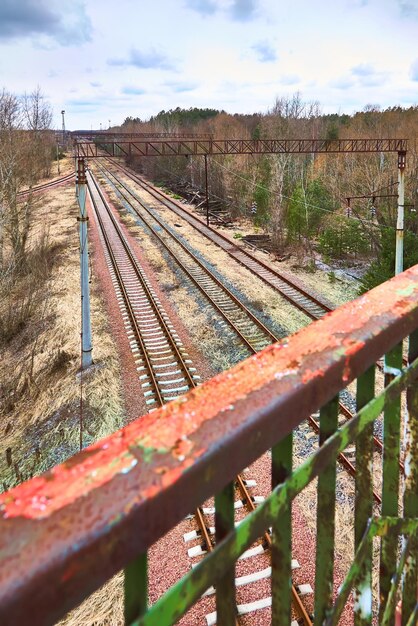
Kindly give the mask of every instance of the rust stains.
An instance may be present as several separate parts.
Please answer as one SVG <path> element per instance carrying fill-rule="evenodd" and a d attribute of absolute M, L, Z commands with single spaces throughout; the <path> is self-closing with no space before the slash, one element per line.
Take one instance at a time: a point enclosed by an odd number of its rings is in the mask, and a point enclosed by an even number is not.
<path fill-rule="evenodd" d="M 94 490 L 98 490 L 118 475 L 138 471 L 138 467 L 148 468 L 147 477 L 154 476 L 138 493 L 138 499 L 147 498 L 177 480 L 181 474 L 206 452 L 206 442 L 198 436 L 203 426 L 210 426 L 212 420 L 222 415 L 226 425 L 232 427 L 242 419 L 235 406 L 245 404 L 248 418 L 248 409 L 261 401 L 259 392 L 268 387 L 279 395 L 316 381 L 322 386 L 332 368 L 341 368 L 340 380 L 345 384 L 355 375 L 353 368 L 359 370 L 358 356 L 364 357 L 371 342 L 384 336 L 386 343 L 393 327 L 394 344 L 401 335 L 398 327 L 401 323 L 404 335 L 418 325 L 417 299 L 418 287 L 418 266 L 407 271 L 356 300 L 343 306 L 283 341 L 273 345 L 158 410 L 133 422 L 121 430 L 91 446 L 65 463 L 54 468 L 46 475 L 35 478 L 0 496 L 0 518 L 9 519 L 19 517 L 34 519 L 41 519 L 71 504 Z"/>

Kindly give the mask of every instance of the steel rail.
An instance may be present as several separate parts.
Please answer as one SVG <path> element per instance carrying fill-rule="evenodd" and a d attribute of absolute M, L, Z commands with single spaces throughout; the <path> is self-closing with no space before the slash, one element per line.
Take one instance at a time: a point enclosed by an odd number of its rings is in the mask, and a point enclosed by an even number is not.
<path fill-rule="evenodd" d="M 340 463 L 351 476 L 354 477 L 356 473 L 355 467 L 353 464 L 344 453 L 340 453 L 338 459 Z M 340 400 L 339 405 L 339 411 L 349 419 L 353 418 L 353 414 Z M 319 423 L 311 416 L 308 417 L 309 421 L 315 432 L 319 433 Z M 375 436 L 373 436 L 374 443 L 378 450 L 383 450 L 383 443 Z M 107 170 L 131 195 L 135 196 L 110 170 Z M 373 493 L 374 499 L 377 504 L 381 504 L 381 497 L 375 490 Z M 153 217 L 160 225 L 164 227 L 162 222 Z M 402 470 L 403 468 L 403 463 L 399 463 Z M 135 199 L 142 204 L 141 201 L 136 198 Z M 173 236 L 174 236 L 169 230 L 168 232 Z"/>
<path fill-rule="evenodd" d="M 291 587 L 291 592 L 293 604 L 299 623 L 302 619 L 305 626 L 314 626 L 311 618 L 302 601 L 294 584 L 292 582 Z M 240 473 L 235 480 L 237 488 L 241 495 L 241 500 L 249 513 L 255 512 L 256 506 L 252 497 L 249 492 L 244 480 Z M 204 544 L 207 548 L 207 552 L 213 552 L 215 544 L 210 537 L 204 518 L 204 513 L 200 507 L 195 514 L 197 523 L 201 529 L 204 540 Z M 270 550 L 272 545 L 272 540 L 269 532 L 265 532 L 261 539 L 266 548 Z M 238 624 L 239 615 L 235 623 Z"/>
<path fill-rule="evenodd" d="M 26 189 L 18 192 L 17 196 L 25 195 L 29 195 L 30 193 L 34 193 L 62 184 L 71 180 L 75 175 L 74 171 L 71 173 L 58 179 L 56 179 L 47 183 Z"/>
<path fill-rule="evenodd" d="M 247 251 L 237 245 L 227 237 L 206 224 L 203 220 L 189 212 L 177 202 L 130 170 L 117 163 L 112 162 L 113 165 L 120 169 L 155 198 L 171 209 L 193 226 L 198 229 L 200 233 L 219 245 L 226 252 L 239 263 L 254 273 L 267 284 L 278 292 L 286 299 L 314 321 L 334 309 L 329 303 L 325 302 L 306 290 L 303 286 L 296 283 L 288 277 L 273 269 Z M 294 296 L 301 295 L 301 296 L 311 302 L 314 308 L 309 310 L 303 302 L 298 301 Z M 297 293 L 292 295 L 287 289 L 286 285 Z M 281 288 L 275 281 L 286 283 Z"/>
<path fill-rule="evenodd" d="M 305 626 L 312 626 L 312 622 L 293 584 L 292 585 L 292 594 L 295 610 L 300 618 L 304 620 Z M 213 545 L 205 523 L 201 509 L 197 509 L 194 514 L 197 523 L 205 543 L 209 552 L 213 550 Z M 246 505 L 250 511 L 255 509 L 254 504 L 244 484 L 242 477 L 239 474 L 236 479 Z M 89 171 L 88 175 L 94 183 L 102 201 L 107 210 L 116 229 L 119 231 L 116 221 L 110 210 L 97 182 Z M 158 400 L 161 406 L 166 403 L 161 394 L 158 394 Z M 190 381 L 191 387 L 196 387 L 196 383 L 191 377 Z M 259 352 L 255 348 L 250 347 L 253 354 Z M 239 618 L 237 615 L 236 622 L 236 626 L 239 626 Z M 141 340 L 141 346 L 145 351 L 146 349 Z M 272 544 L 269 536 L 270 541 L 268 545 Z"/>
<path fill-rule="evenodd" d="M 123 187 L 127 192 L 150 216 L 182 249 L 198 266 L 204 274 L 210 277 L 216 284 L 251 321 L 268 338 L 270 342 L 277 342 L 278 338 L 229 290 L 180 240 L 176 235 L 169 230 L 162 220 L 152 214 L 146 205 L 121 181 L 110 170 L 104 170 L 112 175 L 117 182 L 119 186 Z M 177 254 L 173 251 L 159 234 L 144 217 L 136 209 L 131 203 L 126 195 L 119 190 L 119 193 L 123 196 L 125 200 L 148 227 L 164 247 L 176 261 L 180 267 L 209 300 L 211 304 L 231 326 L 250 350 L 254 352 L 254 347 L 224 310 L 217 304 L 206 290 L 186 267 Z"/>
<path fill-rule="evenodd" d="M 356 473 L 356 469 L 355 467 L 344 453 L 340 452 L 338 456 L 338 460 L 340 463 L 353 478 L 355 477 Z M 308 419 L 313 428 L 313 429 L 318 435 L 320 431 L 320 426 L 318 422 L 310 415 Z M 375 489 L 373 492 L 373 497 L 376 503 L 380 505 L 382 503 L 382 499 Z M 339 401 L 339 408 L 343 413 L 342 409 L 347 410 L 345 406 Z M 354 414 L 349 414 L 353 417 L 354 417 Z"/>
<path fill-rule="evenodd" d="M 185 362 L 183 357 L 161 312 L 142 274 L 137 265 L 136 260 L 129 246 L 98 185 L 90 171 L 87 177 L 92 181 L 112 223 L 123 247 L 131 263 L 133 269 L 142 287 L 150 305 L 167 340 L 187 382 L 190 388 L 196 387 L 196 383 Z M 141 348 L 145 350 L 144 355 L 147 364 L 151 369 L 152 374 L 151 378 L 156 388 L 157 397 L 161 405 L 165 402 L 158 383 L 154 374 L 153 367 L 147 354 L 147 350 L 141 332 L 139 336 Z M 136 328 L 139 328 L 136 323 Z"/>
<path fill-rule="evenodd" d="M 129 298 L 110 243 L 94 195 L 90 193 L 91 198 L 94 206 L 103 237 L 105 241 L 109 255 L 112 261 L 113 268 L 118 279 L 119 286 L 122 292 L 131 322 L 133 328 L 142 352 L 151 379 L 157 396 L 157 402 L 161 408 L 166 402 L 161 392 L 149 357 L 148 352 L 142 337 L 142 333 L 140 329 Z M 200 509 L 197 509 L 194 514 L 204 540 L 208 551 L 213 551 L 213 546 Z M 90 178 L 106 209 L 119 235 L 121 234 L 116 226 L 113 215 L 110 210 L 97 182 L 90 172 Z M 127 252 L 129 257 L 131 257 L 130 249 L 125 247 L 125 239 L 122 234 L 120 241 Z M 195 388 L 197 386 L 193 377 L 189 376 L 188 382 L 191 388 Z M 170 343 L 174 349 L 178 350 L 174 340 Z M 144 283 L 139 272 L 138 277 L 144 287 Z M 133 261 L 133 267 L 136 268 L 136 263 Z M 153 302 L 151 293 L 150 297 Z M 239 626 L 238 621 L 236 626 Z"/>
<path fill-rule="evenodd" d="M 163 192 L 156 188 L 147 181 L 135 175 L 127 168 L 125 168 L 118 163 L 113 162 L 111 163 L 123 171 L 130 177 L 144 187 L 154 197 L 158 199 L 158 195 L 160 195 L 177 206 L 182 211 L 189 215 L 188 211 L 179 205 Z M 298 285 L 294 284 L 286 277 L 279 274 L 280 278 L 281 278 L 297 289 L 300 290 L 303 295 L 311 299 L 321 307 L 327 308 L 327 312 L 331 312 L 332 308 L 320 300 L 316 300 L 309 292 L 303 290 Z M 237 247 L 244 254 L 271 273 L 274 274 L 276 273 L 264 263 L 247 252 Z M 349 419 L 353 418 L 353 413 L 341 402 L 339 403 L 340 411 Z M 353 464 L 342 455 L 341 461 L 343 465 L 345 465 L 349 472 L 352 473 Z M 376 447 L 379 451 L 383 451 L 383 445 L 379 437 L 373 436 L 373 440 Z M 314 316 L 307 310 L 298 304 L 296 304 L 303 312 L 314 319 L 318 319 L 320 316 Z M 216 235 L 224 239 L 233 245 L 236 245 L 228 239 L 222 234 L 210 229 L 216 233 Z M 380 497 L 375 493 L 375 498 L 376 502 L 380 502 Z M 377 363 L 377 367 L 381 372 L 383 368 L 381 364 Z M 316 420 L 312 420 L 312 425 L 317 428 Z M 400 468 L 404 471 L 404 464 L 400 461 Z M 206 224 L 202 221 L 202 225 L 207 228 Z M 270 282 L 266 282 L 272 287 L 275 288 Z M 157 195 L 153 194 L 150 189 L 156 192 Z M 406 363 L 406 359 L 403 359 L 404 366 Z M 192 218 L 199 219 L 192 215 L 191 215 Z"/>
<path fill-rule="evenodd" d="M 164 223 L 154 216 L 150 212 L 141 200 L 112 172 L 100 165 L 102 172 L 109 173 L 117 181 L 118 185 L 127 191 L 129 195 L 135 199 L 170 236 L 176 239 L 177 243 L 201 265 L 201 264 L 179 240 L 165 227 Z M 199 513 L 195 513 L 196 519 L 205 543 L 210 552 L 212 544 L 200 510 Z M 183 265 L 162 239 L 139 213 L 140 218 L 144 221 L 164 246 L 177 261 L 195 284 L 200 287 L 193 277 Z M 340 453 L 338 457 L 339 462 L 350 475 L 354 477 L 356 473 L 355 467 L 344 453 Z M 252 511 L 251 504 L 254 509 L 254 504 L 245 487 L 242 478 L 238 475 L 237 480 L 239 488 L 243 495 L 243 499 Z M 340 410 L 346 417 L 351 418 L 353 415 L 347 407 L 340 401 L 339 406 Z M 311 416 L 308 417 L 309 421 L 315 432 L 319 433 L 319 423 Z M 381 496 L 373 489 L 373 496 L 376 503 L 381 504 Z M 300 617 L 306 619 L 307 613 L 301 602 Z M 295 601 L 299 597 L 295 588 L 292 584 L 292 595 Z M 266 532 L 265 540 L 270 547 L 271 541 L 270 536 Z M 118 190 L 124 198 L 135 211 L 127 196 Z M 376 445 L 381 448 L 382 444 L 378 438 L 374 437 Z M 246 341 L 246 345 L 255 353 L 258 351 L 251 346 Z M 216 304 L 212 302 L 215 307 L 219 310 Z M 241 333 L 234 327 L 235 332 Z M 219 283 L 215 276 L 212 277 Z M 206 271 L 206 267 L 202 266 Z"/>
<path fill-rule="evenodd" d="M 157 401 L 160 407 L 166 403 L 162 394 L 155 376 L 153 368 L 148 355 L 148 351 L 143 340 L 141 332 L 128 295 L 110 243 L 94 196 L 89 189 L 91 199 L 94 206 L 103 237 L 120 287 L 130 319 L 133 328 L 147 366 L 148 372 L 152 381 L 157 397 Z M 204 540 L 208 551 L 213 551 L 213 547 L 202 513 L 198 507 L 194 514 Z M 89 175 L 103 203 L 110 215 L 110 211 L 97 183 L 93 176 Z M 189 383 L 191 388 L 196 387 L 196 383 L 191 376 Z M 124 237 L 120 237 L 121 244 L 125 247 Z M 171 345 L 176 348 L 174 340 Z M 240 626 L 237 620 L 236 626 Z"/>
<path fill-rule="evenodd" d="M 155 377 L 154 371 L 150 362 L 148 355 L 136 317 L 134 313 L 130 299 L 127 293 L 123 279 L 116 260 L 102 219 L 94 196 L 88 186 L 89 195 L 95 210 L 102 235 L 106 245 L 107 251 L 111 260 L 114 271 L 118 281 L 119 287 L 122 293 L 125 305 L 127 309 L 131 324 L 138 342 L 141 348 L 142 354 L 146 363 L 146 366 L 156 393 L 158 399 L 162 404 L 162 399 L 159 387 Z"/>
<path fill-rule="evenodd" d="M 292 583 L 291 588 L 291 592 L 294 604 L 298 607 L 299 615 L 304 621 L 305 624 L 313 624 L 311 619 L 297 592 L 296 588 Z M 245 500 L 250 512 L 255 511 L 256 508 L 254 503 L 241 476 L 239 475 L 237 478 L 238 486 Z M 270 534 L 266 531 L 264 535 L 264 540 L 269 548 L 271 549 L 272 544 L 272 540 Z"/>

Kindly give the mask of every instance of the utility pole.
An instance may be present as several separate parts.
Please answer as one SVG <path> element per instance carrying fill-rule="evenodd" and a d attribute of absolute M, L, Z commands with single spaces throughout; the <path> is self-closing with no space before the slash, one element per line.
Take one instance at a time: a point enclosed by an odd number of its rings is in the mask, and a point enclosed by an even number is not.
<path fill-rule="evenodd" d="M 65 121 L 64 117 L 65 113 L 65 110 L 63 110 L 61 111 L 62 119 L 62 141 L 63 147 L 65 144 Z"/>
<path fill-rule="evenodd" d="M 88 254 L 88 247 L 87 226 L 88 218 L 86 210 L 86 195 L 87 187 L 86 180 L 85 163 L 84 158 L 78 158 L 78 166 L 76 187 L 80 212 L 78 219 L 80 226 L 80 268 L 81 290 L 81 332 L 82 354 L 82 369 L 88 368 L 92 363 L 92 342 L 90 312 L 89 275 Z"/>
<path fill-rule="evenodd" d="M 209 226 L 209 207 L 208 186 L 208 171 L 207 158 L 207 154 L 204 154 L 205 170 L 205 183 L 206 203 L 206 218 L 207 226 Z"/>
<path fill-rule="evenodd" d="M 57 164 L 58 176 L 60 173 L 60 168 L 59 151 L 59 142 L 57 137 L 56 146 L 56 152 Z"/>
<path fill-rule="evenodd" d="M 404 229 L 404 208 L 405 176 L 406 156 L 406 152 L 400 151 L 398 154 L 398 204 L 397 215 L 396 238 L 395 267 L 395 275 L 401 273 L 403 270 L 403 251 Z"/>

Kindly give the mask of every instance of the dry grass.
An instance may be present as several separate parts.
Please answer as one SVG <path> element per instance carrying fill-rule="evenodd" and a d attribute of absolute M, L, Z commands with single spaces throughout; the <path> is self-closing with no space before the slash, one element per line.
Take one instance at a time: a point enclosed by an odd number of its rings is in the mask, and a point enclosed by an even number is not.
<path fill-rule="evenodd" d="M 204 238 L 193 228 L 183 221 L 181 235 L 185 237 L 192 247 L 199 252 L 224 276 L 226 280 L 248 299 L 250 303 L 256 303 L 256 308 L 262 311 L 278 325 L 285 328 L 289 335 L 312 321 L 266 284 L 244 267 L 232 260 L 230 256 L 215 244 Z M 172 223 L 179 220 L 177 215 L 175 221 L 168 211 L 164 211 L 164 219 Z"/>
<path fill-rule="evenodd" d="M 170 302 L 175 309 L 193 340 L 194 345 L 199 347 L 200 352 L 209 362 L 213 372 L 220 372 L 226 370 L 238 361 L 248 356 L 248 352 L 244 351 L 239 347 L 235 349 L 228 337 L 221 337 L 214 324 L 222 318 L 213 312 L 212 307 L 208 306 L 207 311 L 202 305 L 205 301 L 205 297 L 201 295 L 201 303 L 191 298 L 189 292 L 181 283 L 181 274 L 176 274 L 162 255 L 160 247 L 156 244 L 154 239 L 145 235 L 143 229 L 137 225 L 134 217 L 129 213 L 121 209 L 121 218 L 125 225 L 129 227 L 130 233 L 140 241 L 141 248 L 155 273 L 161 288 L 169 296 Z M 109 196 L 116 206 L 120 206 L 116 194 L 108 189 Z"/>
<path fill-rule="evenodd" d="M 122 626 L 124 622 L 123 615 L 123 573 L 119 573 L 93 594 L 86 599 L 86 600 L 59 622 L 59 626 Z"/>
<path fill-rule="evenodd" d="M 0 406 L 3 428 L 3 449 L 9 452 L 0 456 L 0 467 L 3 488 L 10 488 L 31 475 L 40 473 L 78 451 L 79 430 L 80 382 L 78 373 L 80 362 L 80 310 L 78 238 L 76 217 L 77 213 L 73 186 L 52 190 L 45 194 L 33 216 L 34 221 L 29 249 L 35 254 L 41 240 L 48 253 L 46 274 L 37 293 L 36 306 L 24 324 L 4 347 L 0 368 L 2 399 Z M 119 428 L 124 421 L 119 381 L 120 373 L 102 304 L 93 284 L 91 301 L 95 368 L 84 381 L 85 445 Z M 48 236 L 44 233 L 45 215 L 48 215 Z M 17 295 L 25 292 L 23 282 Z M 22 299 L 17 297 L 16 306 L 21 306 Z"/>
<path fill-rule="evenodd" d="M 296 263 L 293 258 L 279 262 L 275 261 L 272 256 L 255 250 L 253 254 L 261 260 L 279 271 L 283 270 L 295 275 L 311 289 L 327 298 L 336 305 L 341 304 L 356 296 L 358 286 L 356 282 L 339 280 L 331 281 L 328 272 L 318 270 L 314 272 L 308 271 Z M 156 200 L 141 190 L 146 200 L 150 205 L 159 209 L 167 222 L 171 224 L 177 222 L 183 224 L 180 233 L 186 236 L 189 242 L 203 253 L 207 252 L 208 258 L 217 265 L 219 270 L 227 276 L 227 272 L 231 263 L 231 258 L 225 253 L 213 256 L 212 248 L 218 249 L 205 238 L 201 237 L 197 231 L 168 209 L 162 209 Z M 243 218 L 233 230 L 218 227 L 219 231 L 231 238 L 234 232 L 243 235 L 254 234 L 254 227 L 249 220 Z M 270 302 L 274 302 L 269 293 L 270 290 L 277 296 L 277 292 L 268 288 L 265 283 L 261 283 L 266 290 L 265 302 L 268 308 Z M 303 316 L 300 312 L 301 322 L 295 316 L 295 323 L 300 325 L 288 330 L 292 333 L 299 327 L 307 323 Z M 249 274 L 251 280 L 260 285 L 260 281 L 245 270 L 242 277 L 246 285 Z M 286 308 L 282 307 L 282 298 L 279 298 L 279 307 L 283 314 L 282 319 L 288 319 Z M 239 239 L 234 239 L 235 244 L 246 249 L 245 244 Z M 285 307 L 289 307 L 291 316 L 294 308 L 284 300 Z M 270 312 L 267 307 L 266 312 L 275 319 L 276 312 Z M 233 283 L 235 280 L 235 270 L 233 262 L 232 268 Z M 238 279 L 241 272 L 237 271 Z M 239 283 L 235 283 L 240 289 Z M 278 323 L 282 323 L 279 318 Z"/>

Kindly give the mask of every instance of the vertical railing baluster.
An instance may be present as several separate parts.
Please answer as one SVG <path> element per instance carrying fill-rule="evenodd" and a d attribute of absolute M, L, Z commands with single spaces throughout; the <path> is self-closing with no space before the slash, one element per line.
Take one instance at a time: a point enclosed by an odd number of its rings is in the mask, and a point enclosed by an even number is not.
<path fill-rule="evenodd" d="M 365 428 L 356 441 L 356 467 L 355 490 L 355 522 L 354 526 L 355 546 L 356 551 L 366 530 L 367 523 L 373 512 L 373 423 Z M 370 541 L 365 559 L 364 559 L 354 592 L 354 626 L 363 626 L 370 625 L 372 621 L 372 579 L 371 575 L 372 563 L 372 541 Z M 374 365 L 357 379 L 357 410 L 361 409 L 374 397 L 375 375 L 375 367 Z"/>
<path fill-rule="evenodd" d="M 271 552 L 272 574 L 271 578 L 272 594 L 272 626 L 288 626 L 291 620 L 291 502 L 280 518 L 275 519 L 272 525 L 272 539 Z M 292 471 L 292 454 L 293 438 L 291 433 L 272 448 L 272 488 L 285 481 L 290 475 Z"/>
<path fill-rule="evenodd" d="M 336 478 L 336 462 L 330 464 L 319 475 L 317 491 L 317 530 L 316 553 L 315 598 L 315 622 L 321 624 L 325 618 L 327 609 L 331 606 L 333 593 L 334 552 L 335 532 L 335 500 Z M 320 409 L 320 425 L 319 444 L 322 445 L 336 430 L 338 426 L 338 413 L 339 401 L 338 396 Z"/>
<path fill-rule="evenodd" d="M 216 584 L 216 600 L 217 626 L 234 626 L 236 622 L 235 578 L 235 567 L 226 571 L 223 576 Z M 215 518 L 216 542 L 220 541 L 230 532 L 234 530 L 234 483 L 230 483 L 215 496 Z"/>
<path fill-rule="evenodd" d="M 381 515 L 386 516 L 398 516 L 399 488 L 400 424 L 400 396 L 385 405 L 384 417 L 382 491 Z M 382 537 L 381 544 L 380 569 L 380 593 L 379 614 L 382 619 L 390 590 L 393 566 L 397 558 L 397 537 L 391 533 Z M 385 378 L 384 383 L 386 387 L 400 371 L 402 364 L 402 342 L 385 355 Z"/>
<path fill-rule="evenodd" d="M 146 613 L 148 604 L 147 553 L 141 554 L 124 569 L 124 621 L 125 625 L 131 624 L 133 621 Z"/>
<path fill-rule="evenodd" d="M 418 517 L 418 385 L 416 381 L 407 388 L 407 409 L 405 429 L 406 434 L 405 451 L 405 464 L 404 517 Z M 403 584 L 402 605 L 402 624 L 405 625 L 410 614 L 414 609 L 417 598 L 417 574 L 418 542 L 416 537 L 412 537 L 410 547 Z M 418 358 L 418 330 L 409 337 L 408 363 Z"/>

